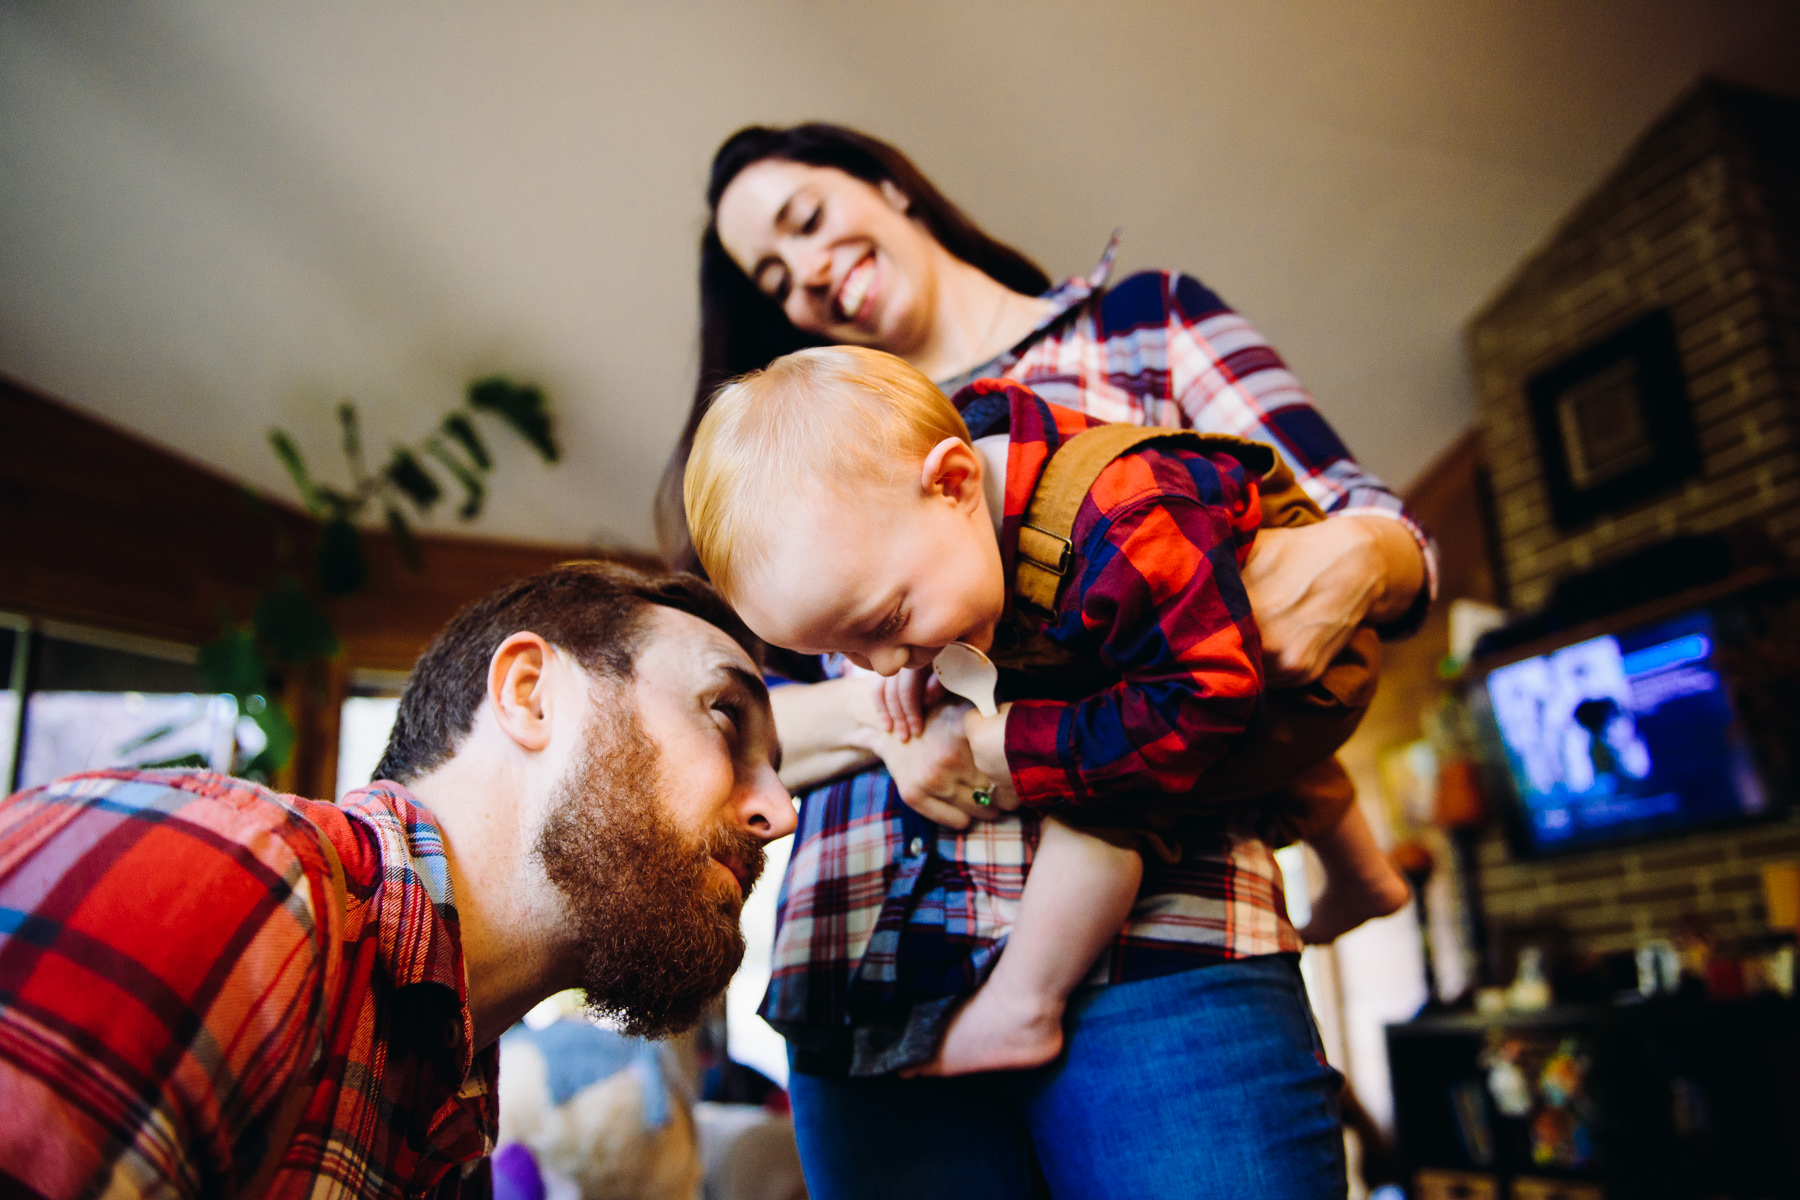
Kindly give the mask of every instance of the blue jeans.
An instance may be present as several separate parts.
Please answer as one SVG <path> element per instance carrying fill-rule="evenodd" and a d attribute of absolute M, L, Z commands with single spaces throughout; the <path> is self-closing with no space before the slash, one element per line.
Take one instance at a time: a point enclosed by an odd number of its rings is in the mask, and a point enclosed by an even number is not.
<path fill-rule="evenodd" d="M 828 1078 L 795 1073 L 789 1078 L 796 1133 L 811 1200 L 958 1200 L 1054 1197 L 1064 1200 L 1208 1198 L 1307 1200 L 1345 1195 L 1346 1181 L 1337 1099 L 1341 1078 L 1326 1064 L 1298 970 L 1290 960 L 1275 956 L 1230 962 L 1143 981 L 1078 991 L 1068 1007 L 1066 1052 L 1045 1068 L 946 1079 Z"/>

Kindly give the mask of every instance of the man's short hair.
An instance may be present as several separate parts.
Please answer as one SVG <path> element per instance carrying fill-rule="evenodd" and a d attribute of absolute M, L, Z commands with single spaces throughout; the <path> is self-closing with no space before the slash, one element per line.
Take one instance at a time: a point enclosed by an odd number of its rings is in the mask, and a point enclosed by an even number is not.
<path fill-rule="evenodd" d="M 767 534 L 787 517 L 800 484 L 817 483 L 833 495 L 849 495 L 854 489 L 892 483 L 910 474 L 936 444 L 949 437 L 970 440 L 965 425 L 949 400 L 926 376 L 897 356 L 862 347 L 834 346 L 799 350 L 730 383 L 718 392 L 696 431 L 684 479 L 684 504 L 695 551 L 707 574 L 724 595 L 733 596 L 747 573 L 762 563 L 767 551 Z"/>
<path fill-rule="evenodd" d="M 760 660 L 760 644 L 720 596 L 695 575 L 646 571 L 603 561 L 576 561 L 513 582 L 462 609 L 435 638 L 415 664 L 402 695 L 395 724 L 375 777 L 407 784 L 446 763 L 473 726 L 474 717 L 487 694 L 489 668 L 495 651 L 506 638 L 518 632 L 534 632 L 598 676 L 629 681 L 644 637 L 644 616 L 651 605 L 672 608 L 713 624 L 733 638 L 755 662 Z"/>

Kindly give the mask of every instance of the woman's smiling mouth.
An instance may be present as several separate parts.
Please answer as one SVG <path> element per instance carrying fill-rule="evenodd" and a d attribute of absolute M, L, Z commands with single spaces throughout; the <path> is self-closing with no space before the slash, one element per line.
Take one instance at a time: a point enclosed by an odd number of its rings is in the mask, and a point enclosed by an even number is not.
<path fill-rule="evenodd" d="M 833 300 L 834 311 L 839 320 L 851 324 L 862 324 L 872 310 L 875 290 L 875 257 L 872 251 L 848 270 Z"/>

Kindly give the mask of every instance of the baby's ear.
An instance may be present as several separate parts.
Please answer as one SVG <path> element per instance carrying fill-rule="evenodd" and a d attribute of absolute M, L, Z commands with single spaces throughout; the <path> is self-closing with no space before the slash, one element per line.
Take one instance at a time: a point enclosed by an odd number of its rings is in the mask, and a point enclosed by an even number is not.
<path fill-rule="evenodd" d="M 980 456 L 968 442 L 949 436 L 932 448 L 922 463 L 920 480 L 923 491 L 927 496 L 942 495 L 962 505 L 972 503 L 982 496 L 982 462 Z"/>

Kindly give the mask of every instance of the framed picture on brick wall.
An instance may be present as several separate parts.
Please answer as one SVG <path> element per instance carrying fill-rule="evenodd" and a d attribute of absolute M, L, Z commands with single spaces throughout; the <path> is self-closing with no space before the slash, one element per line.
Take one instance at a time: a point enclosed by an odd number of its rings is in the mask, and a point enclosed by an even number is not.
<path fill-rule="evenodd" d="M 1564 359 L 1532 378 L 1525 386 L 1545 470 L 1553 519 L 1566 532 L 1680 486 L 1701 471 L 1701 455 L 1672 322 L 1667 310 L 1656 310 Z"/>

